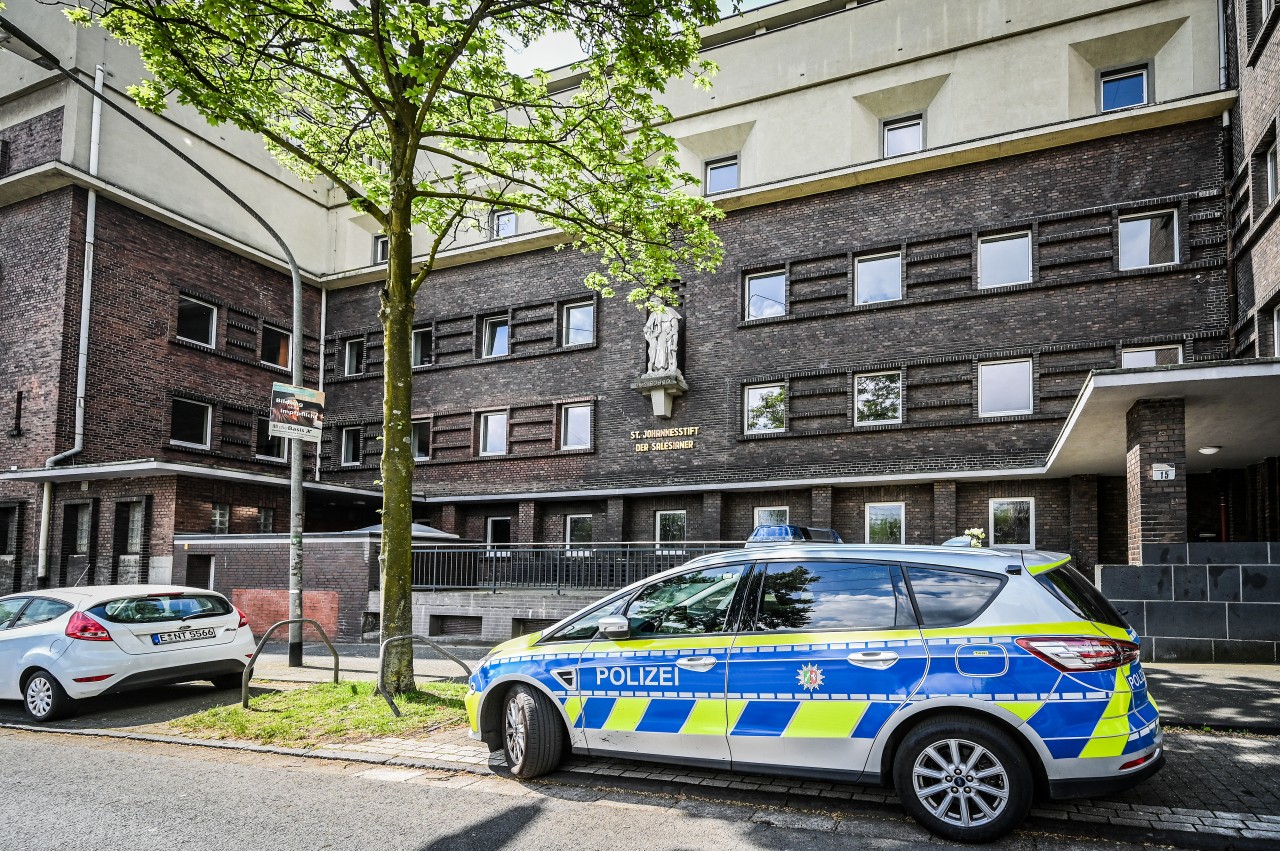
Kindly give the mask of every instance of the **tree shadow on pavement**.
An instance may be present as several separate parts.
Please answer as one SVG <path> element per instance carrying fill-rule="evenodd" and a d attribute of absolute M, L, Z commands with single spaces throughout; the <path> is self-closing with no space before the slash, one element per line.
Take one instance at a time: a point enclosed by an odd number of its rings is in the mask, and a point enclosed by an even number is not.
<path fill-rule="evenodd" d="M 126 731 L 136 728 L 162 724 L 187 715 L 215 707 L 239 704 L 241 694 L 239 689 L 217 689 L 206 683 L 186 683 L 137 690 L 76 701 L 76 714 L 71 717 L 40 725 L 52 729 L 101 729 Z M 25 712 L 20 701 L 0 701 L 0 723 L 35 724 Z M 250 696 L 272 693 L 275 689 L 250 686 Z"/>
<path fill-rule="evenodd" d="M 514 807 L 481 822 L 463 827 L 452 833 L 434 839 L 420 847 L 418 851 L 497 851 L 517 841 L 524 829 L 541 814 L 543 808 L 541 804 L 527 804 Z M 567 837 L 566 844 L 573 844 Z"/>
<path fill-rule="evenodd" d="M 1280 733 L 1280 680 L 1274 666 L 1259 666 L 1258 674 L 1240 673 L 1240 667 L 1205 672 L 1206 666 L 1169 666 L 1143 665 L 1150 693 L 1158 703 L 1164 724 L 1194 727 L 1211 726 L 1218 729 L 1245 729 Z"/>

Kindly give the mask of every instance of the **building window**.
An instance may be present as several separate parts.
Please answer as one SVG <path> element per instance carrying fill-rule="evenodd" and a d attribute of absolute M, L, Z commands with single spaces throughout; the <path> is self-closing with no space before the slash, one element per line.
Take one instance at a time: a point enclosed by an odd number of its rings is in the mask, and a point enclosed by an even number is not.
<path fill-rule="evenodd" d="M 1124 349 L 1121 354 L 1121 368 L 1137 368 L 1180 364 L 1182 360 L 1182 346 L 1161 346 L 1155 347 Z"/>
<path fill-rule="evenodd" d="M 1275 357 L 1280 357 L 1280 305 L 1273 312 L 1273 351 Z"/>
<path fill-rule="evenodd" d="M 1015 498 L 1013 499 L 990 499 L 989 507 L 990 546 L 1000 546 L 1035 549 L 1035 515 L 1033 498 Z"/>
<path fill-rule="evenodd" d="M 1102 112 L 1143 105 L 1149 102 L 1148 69 L 1145 65 L 1106 72 L 1100 75 L 1100 100 Z"/>
<path fill-rule="evenodd" d="M 264 324 L 262 331 L 262 342 L 260 356 L 262 362 L 289 369 L 291 362 L 291 334 L 287 331 Z"/>
<path fill-rule="evenodd" d="M 786 396 L 784 383 L 751 386 L 744 388 L 744 434 L 779 432 L 785 430 Z"/>
<path fill-rule="evenodd" d="M 176 334 L 178 338 L 203 345 L 213 347 L 216 341 L 217 311 L 216 307 L 185 296 L 179 296 Z"/>
<path fill-rule="evenodd" d="M 275 513 L 273 508 L 267 507 L 260 507 L 258 510 L 257 529 L 258 534 L 272 534 L 274 531 L 274 519 Z"/>
<path fill-rule="evenodd" d="M 655 540 L 661 549 L 665 549 L 665 545 L 682 544 L 687 540 L 687 519 L 685 510 L 655 511 Z M 681 553 L 682 549 L 666 551 L 673 553 Z"/>
<path fill-rule="evenodd" d="M 508 431 L 508 414 L 503 412 L 481 414 L 479 454 L 483 456 L 496 455 L 503 455 L 507 453 Z"/>
<path fill-rule="evenodd" d="M 979 364 L 978 384 L 979 414 L 985 416 L 1027 414 L 1033 412 L 1032 389 L 1032 360 L 1020 359 Z"/>
<path fill-rule="evenodd" d="M 362 459 L 362 428 L 357 426 L 342 429 L 341 436 L 340 456 L 341 464 L 350 466 L 360 464 Z"/>
<path fill-rule="evenodd" d="M 749 320 L 786 315 L 787 309 L 786 284 L 786 275 L 784 271 L 777 271 L 747 276 L 745 282 L 745 301 L 746 305 L 745 318 Z"/>
<path fill-rule="evenodd" d="M 17 528 L 17 516 L 18 512 L 16 506 L 0 506 L 0 556 L 16 555 L 19 532 Z"/>
<path fill-rule="evenodd" d="M 570 555 L 588 555 L 587 551 L 576 551 L 572 550 L 573 545 L 591 544 L 593 537 L 593 530 L 592 515 L 587 514 L 583 515 L 565 515 L 565 542 L 570 548 Z"/>
<path fill-rule="evenodd" d="M 80 503 L 68 505 L 67 509 L 72 515 L 70 519 L 73 536 L 70 542 L 73 554 L 85 555 L 89 553 L 92 541 L 92 503 Z"/>
<path fill-rule="evenodd" d="M 230 520 L 231 514 L 231 508 L 229 504 L 214 502 L 211 507 L 211 532 L 216 535 L 229 533 Z"/>
<path fill-rule="evenodd" d="M 432 361 L 432 333 L 430 328 L 421 328 L 413 330 L 412 341 L 412 367 L 428 366 Z"/>
<path fill-rule="evenodd" d="M 860 425 L 895 423 L 902 423 L 902 375 L 900 371 L 860 375 L 855 376 L 855 393 L 856 397 L 855 424 Z"/>
<path fill-rule="evenodd" d="M 1278 158 L 1280 154 L 1280 143 L 1272 145 L 1264 156 L 1264 162 L 1266 178 L 1266 202 L 1268 206 L 1280 196 L 1280 162 Z"/>
<path fill-rule="evenodd" d="M 389 239 L 387 235 L 383 234 L 377 234 L 373 236 L 373 248 L 372 257 L 375 264 L 387 262 L 389 258 Z"/>
<path fill-rule="evenodd" d="M 1124 270 L 1177 263 L 1179 257 L 1176 213 L 1172 210 L 1157 213 L 1121 218 L 1119 225 L 1120 258 L 1119 269 Z"/>
<path fill-rule="evenodd" d="M 510 237 L 517 234 L 517 214 L 511 211 L 496 211 L 491 214 L 490 221 L 490 231 L 492 238 L 499 239 Z"/>
<path fill-rule="evenodd" d="M 564 308 L 563 319 L 562 344 L 566 346 L 590 344 L 594 342 L 595 304 L 590 302 L 581 304 L 569 305 Z"/>
<path fill-rule="evenodd" d="M 482 356 L 486 358 L 504 356 L 510 353 L 509 327 L 509 320 L 505 317 L 494 317 L 485 320 L 483 324 L 483 333 Z"/>
<path fill-rule="evenodd" d="M 172 401 L 170 443 L 177 445 L 205 449 L 210 449 L 213 406 L 208 404 L 175 398 Z"/>
<path fill-rule="evenodd" d="M 855 266 L 855 274 L 856 304 L 864 304 L 902 299 L 902 265 L 900 252 L 879 256 L 859 258 Z"/>
<path fill-rule="evenodd" d="M 789 506 L 769 506 L 767 507 L 758 507 L 754 508 L 754 522 L 755 526 L 766 525 L 785 525 L 789 523 Z"/>
<path fill-rule="evenodd" d="M 737 155 L 707 162 L 705 168 L 705 194 L 710 195 L 739 188 L 739 165 Z"/>
<path fill-rule="evenodd" d="M 136 555 L 141 553 L 144 527 L 144 502 L 130 502 L 125 505 L 124 514 L 125 529 L 124 544 L 124 554 Z"/>
<path fill-rule="evenodd" d="M 887 158 L 921 151 L 924 147 L 923 115 L 916 115 L 890 121 L 883 122 L 883 156 Z"/>
<path fill-rule="evenodd" d="M 592 404 L 574 404 L 561 407 L 561 417 L 560 448 L 564 450 L 573 449 L 589 449 L 592 444 L 593 408 Z"/>
<path fill-rule="evenodd" d="M 1032 278 L 1031 259 L 1031 236 L 1028 232 L 988 237 L 980 240 L 978 263 L 979 287 L 992 287 L 1031 282 Z"/>
<path fill-rule="evenodd" d="M 905 502 L 893 502 L 891 503 L 868 503 L 865 507 L 865 539 L 868 544 L 882 544 L 899 545 L 905 543 Z"/>
<path fill-rule="evenodd" d="M 344 345 L 344 376 L 354 376 L 363 374 L 365 366 L 365 339 L 352 339 L 346 341 Z"/>
<path fill-rule="evenodd" d="M 411 442 L 414 461 L 420 461 L 430 460 L 430 422 L 425 420 L 412 422 L 411 435 Z"/>
<path fill-rule="evenodd" d="M 285 460 L 287 451 L 285 438 L 270 435 L 270 419 L 260 416 L 257 420 L 257 430 L 255 448 L 255 455 L 260 458 L 275 460 Z"/>
<path fill-rule="evenodd" d="M 511 542 L 511 519 L 508 515 L 503 517 L 486 517 L 486 536 L 485 540 L 491 555 L 498 556 L 510 555 L 508 551 L 500 552 L 494 551 L 494 546 L 508 546 Z"/>

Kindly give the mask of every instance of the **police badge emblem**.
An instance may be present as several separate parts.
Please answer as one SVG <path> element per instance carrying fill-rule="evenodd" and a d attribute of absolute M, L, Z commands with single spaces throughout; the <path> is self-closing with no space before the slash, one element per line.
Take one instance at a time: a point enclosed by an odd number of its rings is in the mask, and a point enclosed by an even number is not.
<path fill-rule="evenodd" d="M 813 664 L 809 664 L 800 668 L 798 672 L 798 681 L 801 686 L 808 691 L 813 691 L 821 687 L 824 681 L 824 677 L 820 668 Z"/>

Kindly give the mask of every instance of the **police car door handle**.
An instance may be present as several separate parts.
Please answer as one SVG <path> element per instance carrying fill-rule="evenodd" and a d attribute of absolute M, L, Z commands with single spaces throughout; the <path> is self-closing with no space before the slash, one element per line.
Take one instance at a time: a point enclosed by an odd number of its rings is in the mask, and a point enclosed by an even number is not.
<path fill-rule="evenodd" d="M 847 661 L 857 666 L 879 669 L 886 669 L 893 665 L 899 658 L 898 654 L 892 651 L 858 651 L 848 654 Z"/>
<path fill-rule="evenodd" d="M 705 672 L 711 669 L 715 665 L 716 661 L 715 657 L 705 656 L 700 657 L 685 657 L 677 659 L 675 664 L 679 667 L 688 670 L 699 672 Z"/>

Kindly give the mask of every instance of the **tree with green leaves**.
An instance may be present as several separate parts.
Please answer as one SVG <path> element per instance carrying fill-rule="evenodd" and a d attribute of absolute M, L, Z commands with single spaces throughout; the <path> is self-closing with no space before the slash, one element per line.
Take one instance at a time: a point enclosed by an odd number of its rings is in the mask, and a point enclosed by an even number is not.
<path fill-rule="evenodd" d="M 705 88 L 715 67 L 699 58 L 699 28 L 719 19 L 714 0 L 152 0 L 70 0 L 69 17 L 85 25 L 97 24 L 138 49 L 152 77 L 129 89 L 140 106 L 160 112 L 171 99 L 192 106 L 213 124 L 227 122 L 262 136 L 275 156 L 299 175 L 331 181 L 355 209 L 372 217 L 389 239 L 389 262 L 379 306 L 384 337 L 382 637 L 411 633 L 412 409 L 411 338 L 417 293 L 431 278 L 437 255 L 466 227 L 484 228 L 493 209 L 527 213 L 563 236 L 562 245 L 596 255 L 601 263 L 583 282 L 607 298 L 621 288 L 636 305 L 676 301 L 670 286 L 686 269 L 713 269 L 720 261 L 720 245 L 709 224 L 720 214 L 705 199 L 681 190 L 698 182 L 678 166 L 675 143 L 661 128 L 672 117 L 658 99 L 671 80 L 680 77 Z M 541 70 L 525 76 L 509 68 L 508 53 L 552 33 L 571 33 L 587 55 L 573 66 L 574 85 L 558 86 Z M 388 652 L 387 686 L 395 693 L 413 686 L 411 651 L 403 642 Z M 430 236 L 415 247 L 410 231 L 417 226 Z"/>

